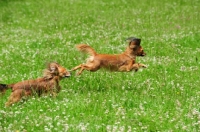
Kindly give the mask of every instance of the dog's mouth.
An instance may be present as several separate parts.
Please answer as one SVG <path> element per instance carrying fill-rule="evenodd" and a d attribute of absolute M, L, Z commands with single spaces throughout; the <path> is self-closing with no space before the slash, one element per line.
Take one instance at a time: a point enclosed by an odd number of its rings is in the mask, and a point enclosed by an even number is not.
<path fill-rule="evenodd" d="M 72 75 L 68 75 L 66 76 L 64 77 L 67 78 L 68 78 Z"/>
<path fill-rule="evenodd" d="M 63 75 L 63 78 L 68 78 L 72 75 Z"/>
<path fill-rule="evenodd" d="M 142 57 L 147 55 L 145 54 L 147 53 L 143 53 L 136 56 L 142 56 Z"/>

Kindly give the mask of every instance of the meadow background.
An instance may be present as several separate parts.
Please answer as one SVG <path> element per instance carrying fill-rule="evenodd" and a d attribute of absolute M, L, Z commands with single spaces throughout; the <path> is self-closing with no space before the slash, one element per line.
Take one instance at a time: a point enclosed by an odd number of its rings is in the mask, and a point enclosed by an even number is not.
<path fill-rule="evenodd" d="M 42 72 L 48 62 L 55 61 L 69 69 L 81 63 L 85 62 L 86 56 L 77 51 L 74 46 L 80 43 L 87 43 L 100 53 L 122 53 L 127 45 L 125 38 L 133 36 L 143 39 L 141 44 L 148 56 L 136 58 L 138 62 L 148 65 L 148 69 L 143 69 L 136 73 L 132 72 L 126 73 L 111 73 L 107 71 L 101 70 L 94 73 L 86 71 L 79 77 L 75 76 L 75 72 L 72 72 L 72 77 L 61 81 L 62 90 L 59 94 L 57 98 L 43 97 L 34 97 L 7 108 L 4 105 L 10 95 L 11 89 L 4 96 L 0 96 L 0 132 L 39 132 L 43 131 L 48 132 L 68 131 L 77 132 L 81 131 L 134 132 L 144 131 L 151 132 L 159 131 L 174 132 L 180 131 L 193 132 L 200 131 L 200 71 L 199 67 L 200 63 L 200 0 L 142 0 L 138 1 L 134 0 L 0 0 L 0 83 L 11 83 L 42 76 Z"/>

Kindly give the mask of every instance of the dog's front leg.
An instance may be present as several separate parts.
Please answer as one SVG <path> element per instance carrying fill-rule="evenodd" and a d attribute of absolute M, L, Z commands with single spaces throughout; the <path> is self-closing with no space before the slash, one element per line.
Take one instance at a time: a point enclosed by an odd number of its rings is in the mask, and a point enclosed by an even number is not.
<path fill-rule="evenodd" d="M 58 93 L 56 88 L 52 88 L 54 89 L 49 89 L 51 90 L 46 93 L 47 94 L 54 98 L 57 96 L 57 92 Z"/>
<path fill-rule="evenodd" d="M 130 70 L 129 66 L 128 65 L 124 65 L 120 67 L 119 66 L 119 71 L 122 72 L 129 72 Z"/>
<path fill-rule="evenodd" d="M 94 72 L 98 70 L 99 69 L 100 69 L 99 63 L 94 63 L 96 64 L 91 63 L 93 64 L 82 64 L 81 67 L 80 71 L 76 74 L 79 75 L 85 70 L 91 71 Z"/>
<path fill-rule="evenodd" d="M 57 92 L 51 92 L 51 95 L 54 99 L 57 95 Z"/>
<path fill-rule="evenodd" d="M 124 72 L 128 72 L 132 70 L 132 67 L 135 62 L 135 60 L 132 60 L 128 61 L 128 63 L 123 65 L 119 67 L 119 71 Z"/>
<path fill-rule="evenodd" d="M 136 63 L 132 65 L 132 70 L 138 71 L 139 68 L 147 68 L 147 66 L 143 64 L 139 63 Z"/>

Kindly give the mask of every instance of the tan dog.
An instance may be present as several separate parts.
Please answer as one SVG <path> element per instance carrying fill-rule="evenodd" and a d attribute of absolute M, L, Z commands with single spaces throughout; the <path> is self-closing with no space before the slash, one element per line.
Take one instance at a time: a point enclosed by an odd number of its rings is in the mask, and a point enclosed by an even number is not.
<path fill-rule="evenodd" d="M 112 71 L 117 71 L 126 72 L 134 70 L 136 71 L 141 67 L 147 68 L 146 67 L 146 65 L 134 62 L 136 61 L 136 56 L 145 56 L 146 54 L 143 50 L 142 46 L 140 46 L 141 39 L 136 38 L 132 37 L 133 38 L 128 38 L 129 42 L 129 44 L 124 53 L 114 55 L 108 54 L 100 54 L 96 53 L 96 51 L 88 45 L 84 44 L 80 44 L 76 46 L 77 49 L 82 52 L 90 54 L 90 56 L 87 60 L 86 64 L 81 64 L 73 68 L 72 71 L 80 68 L 80 71 L 76 74 L 79 75 L 84 71 L 82 70 L 86 70 L 94 72 L 100 69 L 100 68 L 104 68 L 109 70 Z"/>
<path fill-rule="evenodd" d="M 12 90 L 12 92 L 6 104 L 6 106 L 8 106 L 12 104 L 20 101 L 22 97 L 26 96 L 30 96 L 36 93 L 39 96 L 44 93 L 49 93 L 53 95 L 54 97 L 61 89 L 60 85 L 59 87 L 59 82 L 62 78 L 69 77 L 70 77 L 70 73 L 63 67 L 61 66 L 57 63 L 50 63 L 49 65 L 48 63 L 47 69 L 44 70 L 44 74 L 43 77 L 35 79 L 36 80 L 26 80 L 21 82 L 5 85 L 7 84 L 0 84 L 0 92 L 3 93 L 8 89 L 11 88 Z"/>

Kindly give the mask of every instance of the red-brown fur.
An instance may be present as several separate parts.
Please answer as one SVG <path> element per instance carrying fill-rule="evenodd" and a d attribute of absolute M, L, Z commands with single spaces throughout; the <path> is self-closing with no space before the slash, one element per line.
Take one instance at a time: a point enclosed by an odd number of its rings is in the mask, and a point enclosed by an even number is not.
<path fill-rule="evenodd" d="M 89 45 L 83 44 L 76 45 L 76 47 L 79 51 L 90 54 L 90 56 L 87 60 L 86 64 L 81 64 L 73 68 L 72 71 L 80 68 L 80 71 L 76 74 L 79 75 L 83 72 L 83 70 L 93 71 L 94 72 L 100 69 L 100 68 L 104 68 L 109 70 L 112 71 L 117 71 L 126 72 L 134 70 L 136 71 L 141 67 L 147 68 L 146 67 L 146 65 L 134 62 L 136 61 L 136 56 L 145 56 L 146 54 L 143 50 L 142 46 L 140 46 L 140 42 L 141 40 L 136 38 L 132 38 L 129 42 L 129 44 L 125 51 L 123 53 L 114 55 L 108 54 L 99 54 L 92 48 Z"/>
<path fill-rule="evenodd" d="M 11 94 L 6 104 L 4 105 L 9 106 L 12 104 L 20 101 L 22 97 L 30 96 L 34 94 L 38 94 L 38 96 L 45 93 L 45 94 L 48 93 L 52 94 L 54 97 L 61 89 L 59 82 L 60 80 L 66 77 L 70 77 L 70 73 L 63 67 L 61 66 L 57 63 L 53 62 L 53 63 L 48 64 L 47 68 L 44 70 L 44 74 L 43 77 L 31 80 L 26 80 L 21 82 L 5 85 L 7 84 L 0 84 L 0 92 L 3 93 L 8 89 L 11 88 L 12 90 Z"/>

